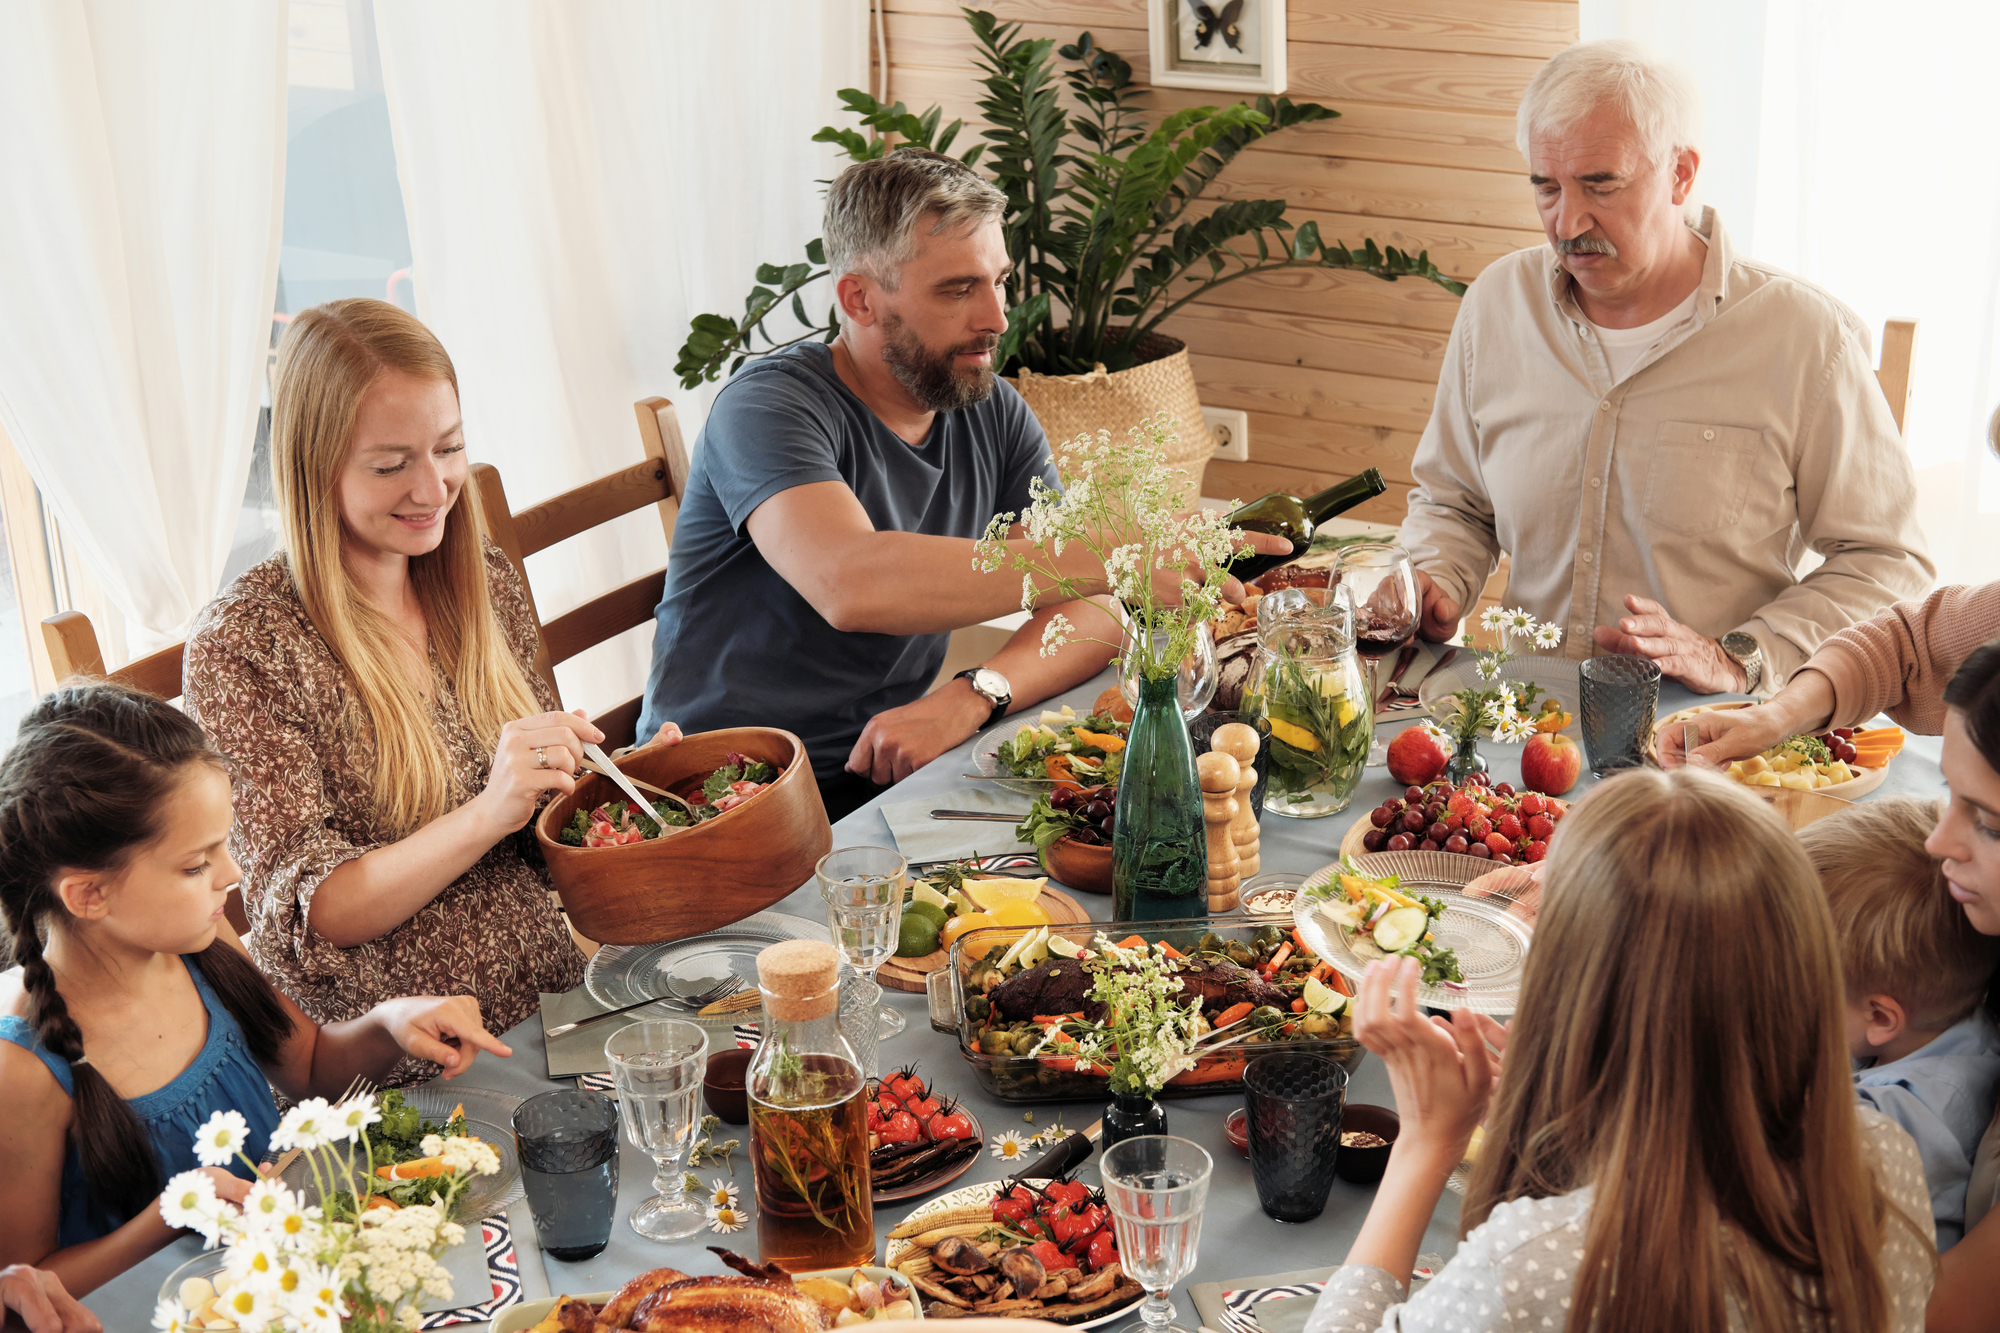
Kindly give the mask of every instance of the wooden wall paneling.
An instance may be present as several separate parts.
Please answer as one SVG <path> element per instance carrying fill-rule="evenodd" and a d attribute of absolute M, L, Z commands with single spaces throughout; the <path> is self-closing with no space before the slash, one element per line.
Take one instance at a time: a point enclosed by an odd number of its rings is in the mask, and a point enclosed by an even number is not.
<path fill-rule="evenodd" d="M 1184 308 L 1164 324 L 1162 330 L 1185 341 L 1194 355 L 1230 356 L 1272 364 L 1341 371 L 1412 381 L 1427 387 L 1436 383 L 1447 338 L 1442 332 L 1352 322 L 1338 318 L 1339 307 L 1329 306 L 1334 318 L 1212 306 L 1196 303 Z"/>

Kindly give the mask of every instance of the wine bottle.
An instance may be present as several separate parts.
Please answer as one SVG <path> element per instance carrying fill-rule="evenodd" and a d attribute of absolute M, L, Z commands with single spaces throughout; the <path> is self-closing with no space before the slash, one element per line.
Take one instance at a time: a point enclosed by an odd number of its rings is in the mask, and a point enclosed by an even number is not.
<path fill-rule="evenodd" d="M 1317 527 L 1333 517 L 1386 491 L 1385 481 L 1377 468 L 1370 468 L 1349 479 L 1304 499 L 1283 493 L 1273 493 L 1239 507 L 1227 516 L 1228 526 L 1285 537 L 1292 542 L 1290 553 L 1268 553 L 1252 550 L 1241 551 L 1232 562 L 1230 573 L 1246 581 L 1305 554 L 1310 549 Z"/>

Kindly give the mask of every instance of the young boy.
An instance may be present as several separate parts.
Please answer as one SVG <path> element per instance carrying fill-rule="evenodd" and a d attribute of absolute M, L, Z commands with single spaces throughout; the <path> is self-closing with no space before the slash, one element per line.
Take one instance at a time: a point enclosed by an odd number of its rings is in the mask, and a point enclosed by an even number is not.
<path fill-rule="evenodd" d="M 1923 844 L 1936 822 L 1935 804 L 1905 797 L 1863 803 L 1812 824 L 1800 836 L 1827 892 L 1843 951 L 1850 1053 L 1858 1063 L 1855 1079 L 1858 1097 L 1907 1129 L 1919 1148 L 1932 1198 L 1939 1251 L 1954 1245 L 1963 1235 L 1966 1191 L 1974 1153 L 1993 1113 L 2000 1077 L 2000 1037 L 1981 1005 L 2000 959 L 2000 941 L 1974 932 Z"/>

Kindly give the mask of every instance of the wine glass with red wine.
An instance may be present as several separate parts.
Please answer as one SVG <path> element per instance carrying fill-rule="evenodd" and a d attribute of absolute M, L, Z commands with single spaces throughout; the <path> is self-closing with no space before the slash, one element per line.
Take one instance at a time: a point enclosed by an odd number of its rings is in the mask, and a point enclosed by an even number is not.
<path fill-rule="evenodd" d="M 1412 641 L 1420 622 L 1421 600 L 1411 559 L 1402 547 L 1383 543 L 1364 543 L 1345 548 L 1335 566 L 1335 582 L 1348 588 L 1354 605 L 1355 649 L 1367 664 L 1369 696 L 1380 712 L 1382 686 L 1380 660 Z M 1368 763 L 1376 767 L 1386 762 L 1386 747 L 1379 739 L 1372 741 Z"/>

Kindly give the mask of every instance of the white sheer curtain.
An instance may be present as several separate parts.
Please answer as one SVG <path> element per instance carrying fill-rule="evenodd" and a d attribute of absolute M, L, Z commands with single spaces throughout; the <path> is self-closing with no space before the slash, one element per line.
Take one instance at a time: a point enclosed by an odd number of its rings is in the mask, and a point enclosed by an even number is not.
<path fill-rule="evenodd" d="M 122 614 L 135 653 L 184 635 L 195 613 L 218 590 L 254 446 L 278 262 L 285 118 L 285 6 L 282 0 L 11 0 L 0 7 L 0 422 L 68 535 Z"/>
<path fill-rule="evenodd" d="M 740 312 L 758 262 L 797 263 L 805 242 L 819 234 L 822 187 L 838 164 L 811 134 L 839 118 L 835 89 L 867 86 L 868 56 L 865 0 L 760 0 L 759 4 L 662 4 L 647 0 L 400 0 L 376 5 L 379 44 L 410 230 L 417 307 L 457 364 L 471 455 L 499 467 L 516 509 L 636 460 L 641 455 L 632 402 L 654 393 L 674 398 L 691 445 L 711 390 L 683 392 L 671 370 L 691 317 L 700 311 Z M 649 511 L 528 561 L 541 615 L 550 617 L 661 562 L 666 546 Z M 643 680 L 652 639 L 649 625 L 558 670 L 566 704 L 595 710 L 631 696 Z"/>
<path fill-rule="evenodd" d="M 1819 283 L 1853 308 L 1878 336 L 1885 319 L 1911 315 L 1921 321 L 1905 435 L 1918 476 L 1922 517 L 1943 582 L 1978 582 L 2000 578 L 2000 468 L 1985 447 L 1985 425 L 2000 397 L 2000 101 L 1994 95 L 1993 52 L 2000 47 L 2000 6 L 1979 0 L 1706 0 L 1670 6 L 1637 0 L 1582 0 L 1583 37 L 1632 36 L 1690 67 L 1702 84 L 1706 105 L 1702 190 L 1747 253 Z"/>

